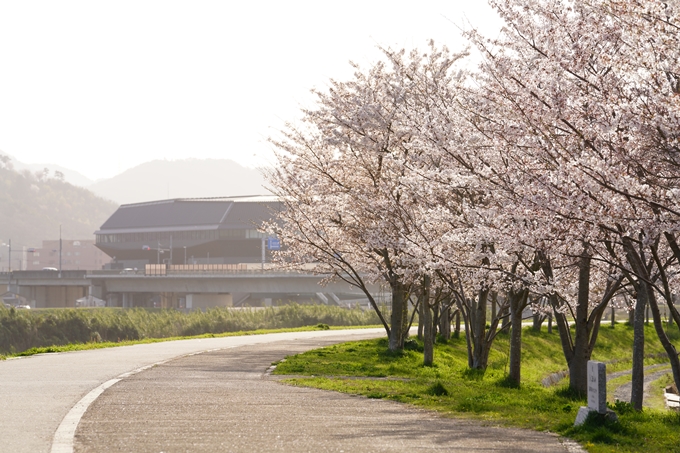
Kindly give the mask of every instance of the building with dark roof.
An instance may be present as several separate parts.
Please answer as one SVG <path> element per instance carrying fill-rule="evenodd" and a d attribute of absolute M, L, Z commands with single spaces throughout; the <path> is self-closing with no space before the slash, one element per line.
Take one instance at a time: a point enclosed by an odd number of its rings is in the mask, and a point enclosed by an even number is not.
<path fill-rule="evenodd" d="M 83 271 L 65 270 L 58 272 L 43 270 L 0 273 L 0 280 L 6 279 L 9 290 L 27 299 L 32 307 L 45 308 L 104 304 L 113 307 L 151 307 L 185 309 L 203 309 L 219 306 L 264 306 L 289 302 L 369 306 L 362 290 L 343 281 L 323 282 L 326 276 L 314 274 L 312 265 L 309 272 L 280 268 L 270 265 L 270 249 L 278 249 L 277 238 L 268 238 L 258 230 L 264 222 L 274 218 L 283 205 L 275 196 L 186 199 L 173 199 L 122 205 L 96 232 L 95 246 L 114 260 L 102 270 Z M 372 285 L 375 295 L 382 300 L 386 293 L 377 285 Z"/>
<path fill-rule="evenodd" d="M 147 264 L 225 264 L 258 263 L 269 260 L 269 252 L 266 248 L 265 235 L 257 230 L 264 222 L 270 220 L 282 204 L 274 197 L 268 196 L 190 199 L 173 199 L 122 205 L 96 232 L 96 246 L 113 259 L 112 268 L 142 268 Z"/>

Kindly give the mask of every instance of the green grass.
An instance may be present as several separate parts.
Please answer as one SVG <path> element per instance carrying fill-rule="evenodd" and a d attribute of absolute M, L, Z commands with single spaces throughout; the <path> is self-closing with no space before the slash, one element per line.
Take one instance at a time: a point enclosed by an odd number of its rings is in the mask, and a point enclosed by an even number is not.
<path fill-rule="evenodd" d="M 658 379 L 652 382 L 650 386 L 649 391 L 650 396 L 647 402 L 653 407 L 660 409 L 665 408 L 666 402 L 664 395 L 664 389 L 668 386 L 674 383 L 673 381 L 672 372 L 669 366 L 668 373 L 664 375 Z M 661 371 L 661 369 L 653 371 Z"/>
<path fill-rule="evenodd" d="M 10 355 L 37 348 L 93 343 L 117 343 L 150 339 L 188 337 L 206 334 L 216 335 L 230 332 L 253 331 L 265 329 L 287 329 L 322 324 L 330 326 L 358 326 L 377 325 L 380 321 L 374 312 L 330 306 L 293 304 L 279 307 L 269 307 L 265 309 L 243 309 L 215 308 L 204 311 L 183 312 L 176 310 L 134 308 L 130 309 L 102 308 L 92 309 L 64 309 L 20 310 L 0 308 L 0 354 Z"/>
<path fill-rule="evenodd" d="M 385 339 L 341 344 L 290 357 L 278 364 L 275 374 L 297 375 L 285 381 L 292 384 L 308 386 L 397 401 L 437 411 L 447 416 L 471 418 L 502 425 L 554 432 L 575 439 L 592 452 L 636 451 L 657 452 L 680 451 L 680 415 L 666 411 L 645 410 L 641 413 L 634 412 L 625 404 L 618 404 L 620 423 L 610 425 L 593 422 L 577 428 L 572 427 L 578 408 L 586 404 L 585 400 L 572 395 L 564 385 L 548 388 L 541 387 L 540 382 L 546 375 L 566 368 L 558 335 L 525 329 L 523 337 L 522 380 L 520 389 L 507 384 L 507 336 L 498 337 L 490 356 L 486 373 L 468 370 L 464 339 L 435 345 L 435 366 L 423 367 L 421 353 L 409 350 L 399 353 L 389 353 Z M 593 355 L 593 359 L 614 363 L 612 368 L 619 368 L 630 362 L 632 329 L 619 323 L 615 328 L 602 327 L 598 346 Z M 646 353 L 655 354 L 663 351 L 650 325 L 646 331 Z"/>
<path fill-rule="evenodd" d="M 246 331 L 230 332 L 219 334 L 207 334 L 192 336 L 185 336 L 162 338 L 150 338 L 139 340 L 128 340 L 117 342 L 96 342 L 80 343 L 56 346 L 36 347 L 17 353 L 5 355 L 0 355 L 0 360 L 4 360 L 9 358 L 30 356 L 38 354 L 77 351 L 144 344 L 191 339 L 214 338 L 237 336 L 259 335 L 275 333 L 292 332 L 299 332 L 323 330 L 340 330 L 383 327 L 378 325 L 370 326 L 335 326 L 331 327 L 324 324 L 318 324 L 320 325 L 295 328 L 269 329 L 262 329 L 251 331 Z"/>

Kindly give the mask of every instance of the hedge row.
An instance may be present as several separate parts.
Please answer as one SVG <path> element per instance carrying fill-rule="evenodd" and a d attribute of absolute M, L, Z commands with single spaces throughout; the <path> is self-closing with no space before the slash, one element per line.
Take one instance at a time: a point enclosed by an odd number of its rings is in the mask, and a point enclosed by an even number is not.
<path fill-rule="evenodd" d="M 176 310 L 145 309 L 141 308 L 125 309 L 107 308 L 85 309 L 21 310 L 0 308 L 0 354 L 16 353 L 35 347 L 106 341 L 134 340 L 148 338 L 161 338 L 265 329 L 290 328 L 314 325 L 321 323 L 331 326 L 349 326 L 380 324 L 375 312 L 320 305 L 286 305 L 259 309 L 241 309 L 215 308 L 204 311 L 183 312 Z"/>

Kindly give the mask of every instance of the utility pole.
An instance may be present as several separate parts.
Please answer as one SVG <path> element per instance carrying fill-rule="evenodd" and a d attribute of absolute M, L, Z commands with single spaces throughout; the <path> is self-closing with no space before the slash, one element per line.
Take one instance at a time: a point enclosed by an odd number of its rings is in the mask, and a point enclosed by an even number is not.
<path fill-rule="evenodd" d="M 59 234 L 59 273 L 58 278 L 62 278 L 62 226 L 60 223 Z"/>
<path fill-rule="evenodd" d="M 12 252 L 11 245 L 11 239 L 9 239 L 8 242 L 9 251 L 8 254 L 9 261 L 8 266 L 8 270 L 11 274 L 12 269 L 11 266 L 11 250 Z"/>

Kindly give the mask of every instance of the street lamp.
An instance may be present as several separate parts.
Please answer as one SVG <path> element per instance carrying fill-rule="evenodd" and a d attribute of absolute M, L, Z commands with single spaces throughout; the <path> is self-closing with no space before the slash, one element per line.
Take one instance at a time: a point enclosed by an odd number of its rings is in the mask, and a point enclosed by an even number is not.
<path fill-rule="evenodd" d="M 184 265 L 188 264 L 187 263 L 187 246 L 183 246 L 184 252 Z"/>
<path fill-rule="evenodd" d="M 158 242 L 158 246 L 155 250 L 157 251 L 157 264 L 160 264 L 160 254 L 164 253 L 166 251 L 171 251 L 171 249 L 166 249 L 161 247 L 161 244 L 159 240 Z M 147 245 L 142 246 L 142 250 L 149 251 L 154 250 L 154 249 Z"/>

